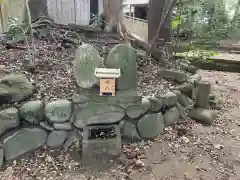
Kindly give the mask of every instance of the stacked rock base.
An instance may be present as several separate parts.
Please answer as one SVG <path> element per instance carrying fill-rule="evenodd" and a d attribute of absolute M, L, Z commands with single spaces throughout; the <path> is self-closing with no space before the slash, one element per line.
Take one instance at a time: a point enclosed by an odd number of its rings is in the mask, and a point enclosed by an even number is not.
<path fill-rule="evenodd" d="M 2 142 L 3 140 L 2 149 L 5 160 L 12 160 L 27 153 L 40 148 L 45 145 L 50 149 L 62 148 L 67 149 L 73 144 L 82 140 L 84 128 L 100 125 L 104 126 L 115 125 L 120 126 L 121 138 L 132 141 L 140 141 L 146 139 L 152 139 L 164 132 L 164 127 L 168 126 L 180 120 L 181 114 L 179 110 L 180 105 L 178 101 L 177 95 L 172 92 L 167 93 L 165 96 L 159 97 L 125 96 L 127 94 L 135 94 L 136 90 L 125 90 L 118 91 L 115 97 L 99 97 L 97 92 L 89 94 L 85 92 L 74 96 L 72 101 L 66 100 L 58 100 L 45 104 L 40 100 L 24 102 L 19 109 L 13 107 L 0 110 Z"/>

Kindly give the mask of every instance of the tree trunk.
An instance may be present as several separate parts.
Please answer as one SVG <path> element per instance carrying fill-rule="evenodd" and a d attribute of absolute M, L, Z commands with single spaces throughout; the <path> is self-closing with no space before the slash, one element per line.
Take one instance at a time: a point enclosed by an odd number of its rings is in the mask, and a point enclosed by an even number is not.
<path fill-rule="evenodd" d="M 240 11 L 239 13 L 240 5 L 240 0 L 238 0 L 237 6 L 236 6 L 233 18 L 231 24 L 231 28 L 230 29 L 231 31 L 235 30 L 237 22 L 237 19 L 240 18 Z"/>
<path fill-rule="evenodd" d="M 112 32 L 116 31 L 122 33 L 123 21 L 123 12 L 122 8 L 123 4 L 123 0 L 104 0 L 104 18 L 106 23 L 105 28 L 106 31 L 108 32 Z"/>
<path fill-rule="evenodd" d="M 169 4 L 168 1 L 169 0 L 151 0 L 149 1 L 148 20 L 148 38 L 150 43 L 153 40 L 157 33 L 158 33 L 158 38 L 160 39 L 164 39 L 165 42 L 171 42 L 172 38 L 172 31 L 171 26 L 172 16 L 171 14 L 172 8 L 169 14 L 166 18 L 165 22 L 163 24 L 159 33 L 157 32 L 158 30 L 162 15 L 167 12 L 163 12 L 164 10 L 165 3 Z"/>

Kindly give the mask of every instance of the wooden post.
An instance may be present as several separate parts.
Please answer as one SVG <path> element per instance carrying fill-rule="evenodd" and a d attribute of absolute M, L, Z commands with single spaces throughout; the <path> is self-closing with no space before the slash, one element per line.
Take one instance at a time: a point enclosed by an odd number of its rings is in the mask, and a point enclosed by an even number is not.
<path fill-rule="evenodd" d="M 109 93 L 113 96 L 115 96 L 116 82 L 116 78 L 119 78 L 121 74 L 120 69 L 101 68 L 96 68 L 95 71 L 95 76 L 99 78 L 100 78 L 100 88 L 99 95 L 102 96 L 105 94 L 103 93 L 109 94 Z"/>

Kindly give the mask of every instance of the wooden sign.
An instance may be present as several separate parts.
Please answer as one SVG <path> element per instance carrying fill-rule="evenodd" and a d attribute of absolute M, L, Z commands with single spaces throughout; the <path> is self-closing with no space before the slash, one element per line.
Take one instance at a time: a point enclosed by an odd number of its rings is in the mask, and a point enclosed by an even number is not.
<path fill-rule="evenodd" d="M 99 95 L 102 96 L 105 94 L 112 94 L 110 95 L 115 96 L 115 82 L 116 78 L 119 78 L 121 74 L 120 69 L 116 69 L 102 68 L 96 68 L 95 71 L 95 76 L 99 78 L 100 78 L 100 91 Z"/>
<path fill-rule="evenodd" d="M 105 94 L 109 94 L 109 93 L 113 96 L 115 96 L 115 78 L 100 78 L 100 91 L 99 95 L 102 96 Z"/>

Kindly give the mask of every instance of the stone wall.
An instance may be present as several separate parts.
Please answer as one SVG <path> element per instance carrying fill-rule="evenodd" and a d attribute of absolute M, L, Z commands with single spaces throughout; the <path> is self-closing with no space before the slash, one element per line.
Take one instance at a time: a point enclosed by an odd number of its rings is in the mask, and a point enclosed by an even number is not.
<path fill-rule="evenodd" d="M 131 94 L 130 90 L 123 90 L 118 92 L 115 97 L 99 97 L 97 92 L 87 95 L 87 93 L 81 93 L 74 96 L 72 101 L 63 99 L 50 102 L 46 104 L 39 100 L 25 102 L 18 109 L 14 107 L 4 109 L 0 111 L 0 133 L 3 134 L 10 130 L 15 132 L 3 140 L 2 149 L 5 160 L 12 160 L 22 155 L 45 145 L 50 149 L 63 148 L 68 149 L 74 142 L 82 140 L 82 134 L 84 127 L 98 125 L 109 125 L 116 124 L 120 126 L 122 138 L 131 141 L 139 141 L 147 139 L 152 139 L 164 132 L 164 127 L 167 127 L 179 121 L 183 120 L 186 116 L 185 108 L 193 105 L 193 100 L 187 95 L 182 93 L 178 90 L 174 90 L 161 97 L 124 96 L 124 94 Z M 31 127 L 24 127 L 25 124 L 32 125 Z M 12 129 L 17 128 L 16 132 Z"/>
<path fill-rule="evenodd" d="M 186 120 L 187 114 L 187 110 L 191 110 L 189 116 L 196 120 L 207 125 L 211 125 L 216 117 L 215 113 L 209 110 L 209 102 L 214 102 L 214 100 L 210 95 L 210 85 L 202 81 L 198 75 L 189 76 L 182 72 L 163 70 L 159 71 L 159 76 L 166 79 L 179 83 L 164 95 L 157 97 L 141 97 L 137 91 L 136 62 L 136 53 L 133 48 L 126 45 L 117 45 L 109 54 L 106 62 L 103 63 L 97 52 L 92 46 L 86 44 L 79 47 L 76 53 L 75 60 L 75 74 L 76 80 L 82 91 L 74 95 L 71 101 L 66 99 L 61 99 L 46 103 L 39 100 L 26 101 L 19 107 L 11 107 L 5 108 L 2 106 L 0 112 L 0 132 L 2 144 L 0 150 L 0 166 L 2 166 L 3 162 L 15 159 L 25 154 L 46 146 L 49 149 L 63 149 L 67 150 L 72 144 L 87 143 L 90 141 L 84 132 L 90 127 L 110 126 L 115 125 L 119 130 L 121 136 L 120 139 L 131 141 L 138 141 L 152 139 L 160 135 L 164 132 L 164 128 L 181 121 Z M 31 96 L 35 88 L 23 74 L 16 74 L 12 73 L 1 78 L 0 87 L 0 103 L 12 103 L 22 101 Z M 98 80 L 93 75 L 95 68 L 103 66 L 114 68 L 121 68 L 121 77 L 117 82 L 116 96 L 99 96 Z"/>

